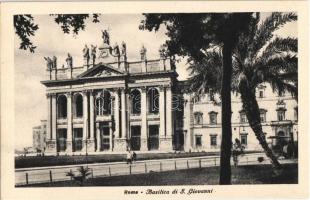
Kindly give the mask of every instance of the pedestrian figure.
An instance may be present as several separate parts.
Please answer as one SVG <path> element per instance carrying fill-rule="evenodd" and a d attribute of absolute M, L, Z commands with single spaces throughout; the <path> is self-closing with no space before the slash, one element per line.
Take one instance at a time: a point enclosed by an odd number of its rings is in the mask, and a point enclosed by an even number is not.
<path fill-rule="evenodd" d="M 238 156 L 242 154 L 243 154 L 244 146 L 243 147 L 239 139 L 238 140 L 236 137 L 235 142 L 233 145 L 232 153 L 234 165 L 236 167 L 238 164 Z"/>
<path fill-rule="evenodd" d="M 136 154 L 133 150 L 132 152 L 132 161 L 135 161 L 136 159 Z"/>
<path fill-rule="evenodd" d="M 127 160 L 127 164 L 130 164 L 128 163 L 132 164 L 132 154 L 130 150 L 128 150 L 126 156 Z"/>

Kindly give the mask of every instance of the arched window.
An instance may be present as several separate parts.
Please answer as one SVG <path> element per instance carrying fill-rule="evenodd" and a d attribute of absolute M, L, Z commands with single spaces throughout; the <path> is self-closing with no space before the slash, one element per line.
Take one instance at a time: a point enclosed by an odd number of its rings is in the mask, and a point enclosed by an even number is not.
<path fill-rule="evenodd" d="M 148 91 L 147 96 L 148 94 L 148 107 L 149 113 L 154 114 L 158 114 L 159 110 L 159 93 L 157 89 L 155 88 L 150 88 Z"/>
<path fill-rule="evenodd" d="M 83 97 L 82 95 L 78 93 L 79 94 L 74 95 L 74 116 L 75 118 L 79 118 L 83 117 Z"/>
<path fill-rule="evenodd" d="M 104 91 L 99 93 L 96 97 L 96 114 L 99 115 L 106 115 L 111 114 L 111 105 L 112 107 L 111 95 L 109 91 L 105 90 Z"/>
<path fill-rule="evenodd" d="M 103 95 L 104 104 L 103 105 L 103 114 L 111 114 L 111 109 L 112 105 L 111 96 L 110 92 L 106 90 L 104 90 Z"/>
<path fill-rule="evenodd" d="M 67 99 L 65 95 L 60 95 L 59 97 L 58 95 L 57 102 L 57 115 L 59 119 L 63 119 L 67 118 Z"/>
<path fill-rule="evenodd" d="M 141 94 L 139 90 L 135 89 L 136 90 L 131 91 L 130 95 L 131 101 L 131 113 L 133 114 L 137 114 L 138 116 L 141 112 Z"/>

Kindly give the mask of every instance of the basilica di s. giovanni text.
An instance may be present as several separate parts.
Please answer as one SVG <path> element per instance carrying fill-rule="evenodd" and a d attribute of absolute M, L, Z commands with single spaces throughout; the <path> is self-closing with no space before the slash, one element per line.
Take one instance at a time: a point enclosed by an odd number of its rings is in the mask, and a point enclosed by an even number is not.
<path fill-rule="evenodd" d="M 83 52 L 84 66 L 75 66 L 71 55 L 67 54 L 66 66 L 57 66 L 57 57 L 44 57 L 47 63 L 46 80 L 42 81 L 46 88 L 46 94 L 48 103 L 47 112 L 45 153 L 50 154 L 95 154 L 117 152 L 124 152 L 129 149 L 144 152 L 201 151 L 219 151 L 221 138 L 221 110 L 220 99 L 210 91 L 203 96 L 197 96 L 190 90 L 187 81 L 177 81 L 176 64 L 167 55 L 165 47 L 159 49 L 159 60 L 147 60 L 147 48 L 143 46 L 140 51 L 141 59 L 134 62 L 127 62 L 126 44 L 122 42 L 120 46 L 116 45 L 111 45 L 108 31 L 102 31 L 102 43 L 97 46 L 93 45 L 85 45 Z M 297 124 L 298 109 L 297 103 L 290 94 L 275 94 L 269 85 L 263 84 L 257 88 L 257 98 L 261 111 L 261 120 L 267 140 L 270 145 L 276 145 L 278 138 L 290 141 L 296 141 L 298 133 Z M 247 122 L 241 101 L 236 95 L 232 95 L 232 124 L 233 138 L 238 138 L 247 150 L 260 150 L 260 146 Z"/>

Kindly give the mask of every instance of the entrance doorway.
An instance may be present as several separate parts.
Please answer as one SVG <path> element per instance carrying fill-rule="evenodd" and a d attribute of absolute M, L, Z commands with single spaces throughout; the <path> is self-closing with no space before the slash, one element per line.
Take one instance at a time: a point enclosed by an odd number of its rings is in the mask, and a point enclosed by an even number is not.
<path fill-rule="evenodd" d="M 149 128 L 148 146 L 148 149 L 151 150 L 158 150 L 159 148 L 159 125 L 150 125 Z"/>
<path fill-rule="evenodd" d="M 57 152 L 62 152 L 66 150 L 67 133 L 67 129 L 58 129 L 57 132 Z"/>
<path fill-rule="evenodd" d="M 76 152 L 81 151 L 83 146 L 83 129 L 81 128 L 75 128 L 74 131 L 73 137 L 74 135 L 73 142 L 74 140 L 73 147 L 73 151 Z"/>
<path fill-rule="evenodd" d="M 130 142 L 131 150 L 138 151 L 140 150 L 141 144 L 141 126 L 131 126 L 131 138 Z"/>
<path fill-rule="evenodd" d="M 101 150 L 104 151 L 110 150 L 110 130 L 109 123 L 107 122 L 103 122 L 105 123 L 102 123 L 100 128 L 101 144 Z"/>

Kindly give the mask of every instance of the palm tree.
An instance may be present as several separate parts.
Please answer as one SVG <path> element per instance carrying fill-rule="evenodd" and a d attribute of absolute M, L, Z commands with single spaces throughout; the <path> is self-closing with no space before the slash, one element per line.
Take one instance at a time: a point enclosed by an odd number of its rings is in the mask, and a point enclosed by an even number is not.
<path fill-rule="evenodd" d="M 88 177 L 89 176 L 91 175 L 91 169 L 87 167 L 81 166 L 77 169 L 78 173 L 78 174 L 73 173 L 70 169 L 70 171 L 66 173 L 66 176 L 70 176 L 73 180 L 77 181 L 82 187 L 85 181 Z"/>
<path fill-rule="evenodd" d="M 298 85 L 297 74 L 297 39 L 291 38 L 284 38 L 274 37 L 274 31 L 279 29 L 281 26 L 290 21 L 297 20 L 297 16 L 293 13 L 284 14 L 280 13 L 273 13 L 260 24 L 260 15 L 256 13 L 252 19 L 250 24 L 248 33 L 243 33 L 239 36 L 237 45 L 234 49 L 231 57 L 232 61 L 232 76 L 231 91 L 240 93 L 244 111 L 248 119 L 249 123 L 265 153 L 271 160 L 273 164 L 278 170 L 282 167 L 267 144 L 262 128 L 259 109 L 255 94 L 255 90 L 258 85 L 264 83 L 269 83 L 275 92 L 281 92 L 286 91 L 291 92 L 297 99 L 297 89 Z M 199 62 L 195 61 L 191 63 L 190 67 L 191 71 L 191 76 L 190 80 L 193 91 L 198 91 L 198 93 L 204 93 L 210 89 L 218 93 L 221 89 L 220 77 L 222 77 L 223 55 L 221 50 L 223 46 L 217 46 L 206 51 L 204 59 Z"/>
<path fill-rule="evenodd" d="M 165 42 L 168 47 L 170 56 L 174 57 L 176 55 L 189 57 L 189 61 L 200 62 L 206 58 L 202 51 L 207 50 L 214 42 L 222 45 L 223 60 L 222 69 L 222 77 L 219 79 L 222 80 L 221 88 L 222 104 L 222 136 L 221 149 L 220 172 L 220 184 L 231 184 L 231 168 L 230 164 L 231 148 L 231 139 L 232 135 L 231 124 L 231 83 L 232 61 L 232 53 L 237 43 L 239 34 L 248 32 L 248 28 L 252 17 L 252 13 L 197 13 L 193 14 L 181 13 L 173 14 L 144 14 L 146 18 L 142 20 L 140 28 L 146 30 L 152 31 L 153 30 L 157 31 L 161 24 L 165 24 L 167 31 L 166 35 L 170 38 Z"/>

